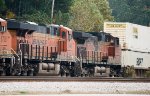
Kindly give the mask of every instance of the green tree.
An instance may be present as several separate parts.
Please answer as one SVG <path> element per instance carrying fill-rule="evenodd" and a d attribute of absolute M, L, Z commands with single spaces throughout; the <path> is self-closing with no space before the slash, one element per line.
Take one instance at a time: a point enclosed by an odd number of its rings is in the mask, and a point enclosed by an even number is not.
<path fill-rule="evenodd" d="M 110 6 L 112 9 L 112 14 L 115 18 L 115 21 L 122 22 L 128 22 L 144 25 L 149 25 L 150 21 L 150 0 L 109 0 Z"/>
<path fill-rule="evenodd" d="M 60 11 L 63 13 L 68 13 L 71 5 L 72 5 L 73 1 L 74 0 L 55 0 L 55 9 L 54 7 L 56 14 L 59 10 Z"/>
<path fill-rule="evenodd" d="M 131 21 L 131 22 L 144 25 L 149 25 L 150 21 L 150 1 L 148 0 L 135 0 L 131 1 L 128 1 L 129 6 L 130 5 L 132 13 L 132 17 L 134 17 Z"/>
<path fill-rule="evenodd" d="M 73 0 L 55 0 L 55 5 L 54 10 L 55 8 L 54 13 L 54 18 L 53 22 L 57 24 L 64 25 L 64 26 L 68 26 L 68 22 L 70 17 L 69 9 L 70 11 L 70 6 L 72 6 Z"/>
<path fill-rule="evenodd" d="M 6 9 L 5 2 L 2 0 L 0 0 L 0 17 L 2 17 L 5 13 Z"/>
<path fill-rule="evenodd" d="M 39 23 L 51 23 L 49 22 L 51 19 L 51 10 L 52 0 L 1 0 L 6 2 L 5 3 L 5 4 L 7 8 L 7 12 L 6 10 L 5 13 L 14 13 L 16 17 L 16 19 L 22 20 L 26 20 L 30 21 L 29 20 Z M 72 3 L 72 0 L 55 0 L 54 15 L 53 23 L 55 23 L 67 25 L 67 22 L 69 18 L 69 9 Z M 12 17 L 10 16 L 6 15 L 8 16 L 6 17 Z"/>
<path fill-rule="evenodd" d="M 24 18 L 24 20 L 29 21 L 35 22 L 39 24 L 50 24 L 51 23 L 50 19 L 51 20 L 50 18 L 46 13 L 39 11 L 36 10 L 36 12 L 34 12 L 31 14 L 30 15 L 28 14 L 23 15 L 22 18 Z"/>
<path fill-rule="evenodd" d="M 95 31 L 99 31 L 102 29 L 104 20 L 105 21 L 109 21 L 112 20 L 111 11 L 109 7 L 109 4 L 107 0 L 55 0 L 54 14 L 53 23 L 60 24 L 67 26 L 69 26 L 75 30 Z M 4 12 L 9 18 L 14 18 L 21 20 L 26 20 L 35 22 L 39 23 L 43 23 L 47 24 L 50 23 L 51 17 L 51 10 L 52 0 L 11 0 L 0 0 L 1 1 L 3 2 L 3 4 L 0 2 L 2 5 L 6 6 L 6 8 Z M 1 13 L 2 15 L 6 17 L 6 15 L 5 15 Z"/>
<path fill-rule="evenodd" d="M 110 6 L 112 9 L 112 14 L 114 17 L 116 22 L 117 21 L 126 22 L 127 18 L 128 20 L 131 15 L 130 8 L 128 4 L 127 6 L 127 0 L 109 0 Z"/>
<path fill-rule="evenodd" d="M 103 22 L 106 21 L 112 20 L 111 12 L 108 5 L 109 5 L 107 1 L 108 0 L 74 0 L 73 5 L 71 7 L 70 11 L 71 15 L 70 19 L 69 24 L 70 27 L 75 30 L 90 31 L 98 31 L 102 30 Z M 103 10 L 104 9 L 106 10 Z"/>

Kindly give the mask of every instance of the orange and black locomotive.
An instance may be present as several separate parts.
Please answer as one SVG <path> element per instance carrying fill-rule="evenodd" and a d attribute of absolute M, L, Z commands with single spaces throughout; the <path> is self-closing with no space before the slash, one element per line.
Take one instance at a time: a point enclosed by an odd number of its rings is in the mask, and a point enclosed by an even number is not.
<path fill-rule="evenodd" d="M 6 20 L 0 19 L 0 75 L 18 75 L 27 76 L 39 75 L 60 76 L 73 76 L 71 77 L 80 76 L 121 76 L 121 64 L 120 66 L 121 49 L 119 43 L 119 39 L 110 35 L 110 34 L 102 32 L 75 32 L 68 28 L 61 25 L 57 25 L 53 24 L 49 25 L 42 25 L 36 24 L 32 22 L 19 22 L 15 20 Z"/>

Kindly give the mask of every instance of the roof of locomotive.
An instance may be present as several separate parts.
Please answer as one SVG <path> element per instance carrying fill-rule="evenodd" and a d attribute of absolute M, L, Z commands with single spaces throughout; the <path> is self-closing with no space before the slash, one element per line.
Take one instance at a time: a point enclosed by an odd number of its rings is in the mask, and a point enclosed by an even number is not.
<path fill-rule="evenodd" d="M 7 20 L 8 24 L 8 29 L 12 29 L 17 30 L 15 29 L 24 30 L 35 31 L 41 33 L 47 33 L 47 27 L 44 25 L 39 25 L 33 22 L 28 22 L 30 21 L 25 22 L 21 22 L 14 20 Z"/>
<path fill-rule="evenodd" d="M 92 34 L 92 35 L 97 37 L 98 39 L 98 41 L 105 41 L 105 40 L 108 36 L 111 37 L 109 36 L 113 37 L 111 34 L 103 32 L 87 32 L 91 34 Z"/>
<path fill-rule="evenodd" d="M 28 30 L 37 30 L 37 26 L 39 25 L 32 24 L 25 22 L 21 22 L 14 20 L 7 20 L 7 25 L 8 23 L 7 28 L 10 29 L 15 29 Z"/>
<path fill-rule="evenodd" d="M 7 24 L 6 20 L 5 20 L 1 18 L 0 19 L 0 25 L 2 26 L 6 26 Z"/>
<path fill-rule="evenodd" d="M 71 31 L 73 30 L 69 28 L 62 25 L 59 26 L 62 27 L 69 31 Z"/>
<path fill-rule="evenodd" d="M 103 32 L 87 32 L 95 36 L 107 35 L 111 35 L 109 33 Z"/>
<path fill-rule="evenodd" d="M 0 18 L 0 20 L 1 22 L 6 21 L 4 19 Z"/>
<path fill-rule="evenodd" d="M 74 39 L 79 38 L 88 38 L 92 36 L 92 34 L 84 32 L 73 31 L 73 37 Z"/>

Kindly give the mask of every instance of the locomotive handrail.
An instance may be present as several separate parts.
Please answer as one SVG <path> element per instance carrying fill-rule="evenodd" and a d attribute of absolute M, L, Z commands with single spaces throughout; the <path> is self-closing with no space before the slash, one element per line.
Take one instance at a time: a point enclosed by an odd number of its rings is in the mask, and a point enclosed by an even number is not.
<path fill-rule="evenodd" d="M 19 56 L 11 47 L 11 49 L 18 58 L 19 58 Z"/>
<path fill-rule="evenodd" d="M 82 61 L 76 56 L 70 55 L 67 54 L 67 57 L 71 57 L 74 61 L 75 59 L 75 63 L 78 59 L 78 61 Z"/>
<path fill-rule="evenodd" d="M 22 67 L 22 52 L 20 48 L 21 44 L 28 44 L 26 43 L 19 43 L 19 47 L 20 55 L 20 61 Z"/>
<path fill-rule="evenodd" d="M 21 44 L 26 44 L 27 45 L 29 43 L 19 43 L 19 47 L 20 55 L 20 63 L 22 67 L 22 50 L 20 48 Z"/>
<path fill-rule="evenodd" d="M 20 59 L 20 63 L 22 67 L 22 60 L 21 62 L 22 58 L 20 58 L 18 54 L 11 48 L 11 49 L 15 54 L 18 58 L 19 61 Z M 22 53 L 20 49 L 21 54 L 22 56 Z M 15 57 L 14 58 L 15 60 Z"/>
<path fill-rule="evenodd" d="M 76 60 L 77 59 L 78 61 L 82 61 L 76 56 L 74 56 Z"/>

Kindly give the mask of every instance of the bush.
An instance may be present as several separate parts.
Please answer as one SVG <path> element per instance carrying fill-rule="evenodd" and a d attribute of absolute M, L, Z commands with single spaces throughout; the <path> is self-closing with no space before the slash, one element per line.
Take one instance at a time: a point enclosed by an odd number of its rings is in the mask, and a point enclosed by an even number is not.
<path fill-rule="evenodd" d="M 128 67 L 124 68 L 124 77 L 136 77 L 136 75 L 135 71 L 134 66 L 126 66 Z"/>
<path fill-rule="evenodd" d="M 150 78 L 150 70 L 148 70 L 147 72 L 146 70 L 145 77 L 146 77 Z"/>

